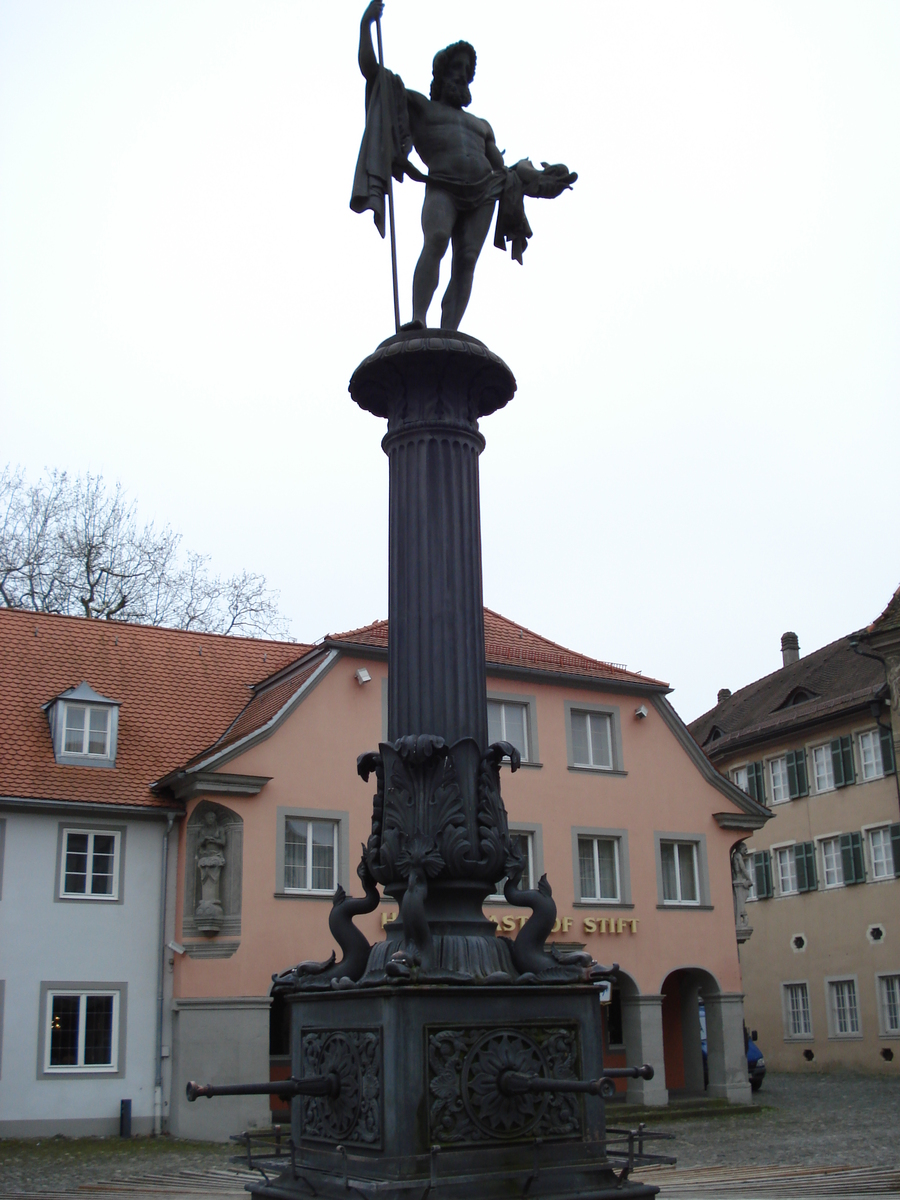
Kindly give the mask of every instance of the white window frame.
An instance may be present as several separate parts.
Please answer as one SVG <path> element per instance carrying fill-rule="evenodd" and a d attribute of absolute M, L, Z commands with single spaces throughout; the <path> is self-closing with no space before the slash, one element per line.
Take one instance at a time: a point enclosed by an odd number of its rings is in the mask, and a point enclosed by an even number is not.
<path fill-rule="evenodd" d="M 44 1038 L 44 1057 L 43 1072 L 48 1075 L 87 1074 L 117 1074 L 119 1070 L 118 1061 L 119 1037 L 120 993 L 118 989 L 108 988 L 91 988 L 83 990 L 68 988 L 54 988 L 46 990 L 46 1003 Z M 53 1009 L 53 999 L 58 996 L 79 997 L 78 1063 L 69 1065 L 51 1065 L 51 1032 Z M 87 998 L 92 996 L 112 997 L 113 1002 L 111 1040 L 111 1062 L 107 1064 L 84 1064 L 86 1028 L 86 1012 Z"/>
<path fill-rule="evenodd" d="M 513 827 L 509 829 L 511 840 L 515 838 L 524 838 L 526 842 L 526 851 L 527 859 L 526 868 L 520 886 L 523 889 L 533 890 L 535 886 L 535 831 Z M 498 891 L 490 894 L 484 902 L 505 902 L 502 885 L 505 885 L 506 877 L 500 881 L 500 887 Z"/>
<path fill-rule="evenodd" d="M 521 755 L 522 764 L 532 762 L 534 757 L 532 751 L 531 740 L 531 706 L 527 698 L 520 699 L 512 699 L 508 697 L 497 697 L 488 695 L 487 702 L 489 706 L 493 704 L 500 707 L 501 737 L 495 740 L 511 741 L 506 732 L 506 709 L 514 707 L 521 710 L 523 733 L 525 745 Z M 505 763 L 509 759 L 503 759 Z"/>
<path fill-rule="evenodd" d="M 568 768 L 573 771 L 609 775 L 624 775 L 620 711 L 618 706 L 592 703 L 587 701 L 574 701 L 564 700 Z M 574 722 L 576 717 L 583 717 L 604 716 L 609 724 L 610 765 L 601 765 L 591 762 L 587 763 L 576 761 L 574 742 Z M 586 721 L 589 753 L 593 759 L 593 750 L 590 733 L 590 719 Z"/>
<path fill-rule="evenodd" d="M 812 771 L 813 781 L 816 794 L 821 794 L 835 790 L 832 755 L 831 750 L 831 742 L 811 747 Z M 825 779 L 824 787 L 819 785 L 820 774 L 817 756 L 821 751 L 824 761 L 824 770 L 823 775 Z"/>
<path fill-rule="evenodd" d="M 614 769 L 615 757 L 613 741 L 614 735 L 612 716 L 606 713 L 596 713 L 586 709 L 572 708 L 570 716 L 573 727 L 573 765 L 578 767 L 606 771 Z M 596 761 L 595 752 L 591 730 L 591 717 L 605 721 L 607 726 L 607 743 L 609 750 L 609 763 Z M 584 719 L 584 727 L 588 750 L 588 761 L 579 761 L 574 748 L 574 721 Z"/>
<path fill-rule="evenodd" d="M 688 840 L 678 840 L 665 838 L 660 841 L 660 860 L 662 855 L 662 846 L 671 845 L 676 848 L 674 859 L 676 868 L 675 875 L 677 896 L 673 898 L 665 898 L 665 878 L 663 873 L 663 905 L 694 906 L 700 905 L 702 891 L 701 886 L 699 856 L 697 850 L 697 842 Z M 696 898 L 692 900 L 682 898 L 681 864 L 681 849 L 688 846 L 692 852 Z"/>
<path fill-rule="evenodd" d="M 789 802 L 791 798 L 790 793 L 786 760 L 786 755 L 782 755 L 768 761 L 769 780 L 771 792 L 771 804 L 773 805 Z M 776 767 L 778 767 L 778 777 L 776 780 Z"/>
<path fill-rule="evenodd" d="M 581 901 L 587 903 L 617 905 L 621 903 L 622 891 L 620 861 L 620 838 L 616 837 L 588 834 L 578 834 L 578 843 L 583 840 L 592 842 L 593 854 L 595 892 L 592 896 L 581 893 L 580 858 L 579 854 L 579 875 L 577 883 L 578 894 Z M 614 859 L 615 887 L 615 895 L 611 897 L 601 897 L 595 893 L 600 877 L 598 846 L 599 841 L 612 843 Z"/>
<path fill-rule="evenodd" d="M 840 842 L 840 834 L 823 835 L 816 839 L 820 847 L 822 868 L 821 875 L 823 887 L 828 890 L 844 887 L 843 864 Z M 838 878 L 829 882 L 828 873 L 828 862 L 826 846 L 836 847 L 836 853 L 834 859 Z"/>
<path fill-rule="evenodd" d="M 62 755 L 101 760 L 109 759 L 112 731 L 112 714 L 108 705 L 92 705 L 86 702 L 68 701 L 64 704 L 62 738 Z M 84 719 L 82 729 L 82 749 L 68 749 L 67 741 L 69 726 L 69 710 L 78 708 L 84 709 Z M 90 750 L 90 721 L 92 712 L 104 713 L 106 723 L 104 749 L 100 752 Z"/>
<path fill-rule="evenodd" d="M 332 885 L 326 888 L 300 887 L 289 887 L 286 882 L 287 874 L 287 862 L 285 861 L 282 883 L 284 895 L 332 896 L 339 883 L 340 820 L 330 817 L 311 817 L 288 814 L 285 819 L 284 828 L 284 852 L 286 861 L 288 821 L 304 822 L 307 827 L 306 877 L 308 882 L 312 879 L 313 866 L 312 861 L 312 824 L 329 824 L 332 828 L 333 863 L 332 874 Z"/>
<path fill-rule="evenodd" d="M 812 1018 L 809 986 L 807 980 L 782 981 L 783 1022 L 784 1026 L 784 1040 L 792 1042 L 813 1041 L 814 1037 Z M 799 1007 L 801 1017 L 805 1015 L 809 1028 L 801 1032 L 794 1032 L 793 1023 L 793 1016 L 794 1010 L 791 1003 L 792 989 L 804 989 L 799 995 L 805 997 L 805 1010 L 802 1001 Z"/>
<path fill-rule="evenodd" d="M 742 790 L 749 795 L 748 767 L 745 764 L 744 766 L 733 768 L 731 772 L 732 781 Z"/>
<path fill-rule="evenodd" d="M 878 972 L 875 977 L 880 1031 L 880 1037 L 896 1039 L 900 1037 L 900 970 Z M 896 1004 L 897 1023 L 893 1026 L 889 1020 L 889 1009 L 888 988 L 892 987 Z"/>
<path fill-rule="evenodd" d="M 857 734 L 857 745 L 859 764 L 858 782 L 868 782 L 883 778 L 884 774 L 880 734 L 880 728 L 865 730 Z M 871 758 L 872 774 L 866 774 L 866 742 L 871 748 L 872 754 Z"/>
<path fill-rule="evenodd" d="M 106 829 L 86 827 L 65 826 L 62 831 L 62 840 L 59 888 L 59 898 L 66 900 L 86 900 L 100 902 L 118 902 L 119 886 L 121 843 L 121 831 L 114 829 Z M 96 894 L 91 891 L 93 875 L 93 852 L 94 840 L 97 835 L 114 837 L 114 850 L 112 874 L 112 893 Z M 66 867 L 69 835 L 88 835 L 87 867 L 84 892 L 69 892 L 65 890 L 67 872 Z"/>
<path fill-rule="evenodd" d="M 859 1040 L 863 1037 L 862 1030 L 859 989 L 857 975 L 844 975 L 825 978 L 825 989 L 826 1005 L 829 1033 L 829 1039 L 842 1040 Z M 856 1021 L 856 1029 L 851 1029 L 845 1032 L 838 1029 L 839 1015 L 837 1002 L 838 990 L 842 987 L 852 988 L 852 1000 Z"/>
<path fill-rule="evenodd" d="M 873 826 L 867 826 L 863 828 L 866 847 L 869 859 L 870 877 L 873 882 L 883 882 L 895 878 L 896 865 L 893 860 L 893 852 L 890 833 L 890 824 L 881 824 Z M 890 869 L 881 875 L 876 873 L 876 863 L 873 839 L 874 834 L 883 834 L 886 842 L 887 856 L 885 861 Z"/>
<path fill-rule="evenodd" d="M 772 847 L 772 852 L 775 856 L 778 884 L 778 895 L 787 896 L 799 894 L 795 854 L 796 844 L 792 843 Z M 782 868 L 783 861 L 789 864 L 788 877 L 793 880 L 793 886 L 787 889 L 783 887 L 784 874 Z"/>

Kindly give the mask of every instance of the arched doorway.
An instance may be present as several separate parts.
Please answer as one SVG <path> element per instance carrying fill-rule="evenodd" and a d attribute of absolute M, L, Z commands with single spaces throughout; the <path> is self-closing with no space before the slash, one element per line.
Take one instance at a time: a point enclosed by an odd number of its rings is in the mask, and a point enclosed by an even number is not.
<path fill-rule="evenodd" d="M 288 1079 L 291 1075 L 290 1021 L 291 1011 L 290 1006 L 286 1003 L 283 992 L 272 990 L 272 1002 L 269 1013 L 269 1041 L 270 1081 L 280 1081 Z M 273 1124 L 290 1123 L 291 1106 L 289 1101 L 277 1096 L 273 1095 L 269 1098 Z"/>
<path fill-rule="evenodd" d="M 662 1022 L 665 1081 L 670 1098 L 703 1096 L 706 1086 L 702 1037 L 700 1007 L 707 999 L 720 995 L 721 990 L 713 975 L 700 968 L 682 968 L 670 973 L 662 984 Z M 706 1029 L 708 1059 L 717 1063 L 723 1059 L 724 1049 L 719 1043 L 722 1039 L 721 1022 L 711 1022 Z"/>
<path fill-rule="evenodd" d="M 612 988 L 610 1004 L 601 1006 L 601 1015 L 603 1030 L 603 1059 L 605 1067 L 625 1067 L 628 1063 L 623 998 L 627 1003 L 627 998 L 638 993 L 638 988 L 634 980 L 624 971 L 620 969 Z M 615 1082 L 616 1095 L 613 1101 L 625 1101 L 628 1081 L 618 1078 Z"/>

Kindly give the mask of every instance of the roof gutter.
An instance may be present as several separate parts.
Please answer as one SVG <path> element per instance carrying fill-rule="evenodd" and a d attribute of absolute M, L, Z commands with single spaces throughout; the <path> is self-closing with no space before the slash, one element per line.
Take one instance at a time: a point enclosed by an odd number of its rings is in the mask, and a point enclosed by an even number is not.
<path fill-rule="evenodd" d="M 149 805 L 133 805 L 59 799 L 0 796 L 0 808 L 7 808 L 33 810 L 97 813 L 111 814 L 136 818 L 164 819 L 170 815 L 175 818 L 184 816 L 184 808 L 180 805 Z"/>

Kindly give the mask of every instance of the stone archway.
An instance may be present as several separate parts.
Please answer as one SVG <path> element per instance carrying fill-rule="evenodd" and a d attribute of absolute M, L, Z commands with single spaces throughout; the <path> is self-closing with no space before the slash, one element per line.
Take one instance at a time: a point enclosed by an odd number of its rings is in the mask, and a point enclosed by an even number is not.
<path fill-rule="evenodd" d="M 718 996 L 721 990 L 713 975 L 703 969 L 690 967 L 677 969 L 667 975 L 661 986 L 663 1047 L 666 1085 L 670 1098 L 681 1096 L 702 1096 L 706 1090 L 701 1034 L 700 1004 L 706 1005 L 707 998 Z M 707 1018 L 707 1047 L 709 1055 L 709 1022 Z"/>

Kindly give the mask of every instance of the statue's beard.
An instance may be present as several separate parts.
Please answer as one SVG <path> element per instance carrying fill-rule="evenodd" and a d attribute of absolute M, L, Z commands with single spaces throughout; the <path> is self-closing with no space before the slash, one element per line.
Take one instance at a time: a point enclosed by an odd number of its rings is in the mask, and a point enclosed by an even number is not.
<path fill-rule="evenodd" d="M 468 85 L 449 80 L 444 82 L 441 92 L 441 102 L 453 107 L 464 108 L 470 105 L 472 99 Z"/>

